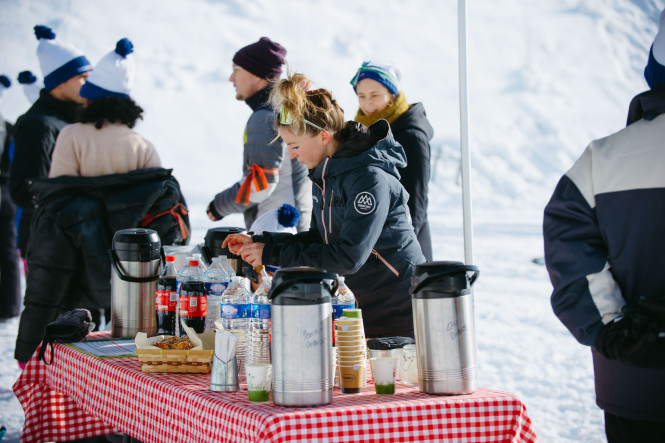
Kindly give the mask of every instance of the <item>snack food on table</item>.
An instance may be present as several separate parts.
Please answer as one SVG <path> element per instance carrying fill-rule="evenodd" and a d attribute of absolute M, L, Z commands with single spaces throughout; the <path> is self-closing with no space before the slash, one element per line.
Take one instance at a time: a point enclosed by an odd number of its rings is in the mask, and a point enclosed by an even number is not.
<path fill-rule="evenodd" d="M 188 350 L 194 347 L 190 340 L 187 336 L 180 337 L 172 336 L 167 336 L 161 341 L 153 344 L 157 347 L 163 349 L 169 349 Z"/>

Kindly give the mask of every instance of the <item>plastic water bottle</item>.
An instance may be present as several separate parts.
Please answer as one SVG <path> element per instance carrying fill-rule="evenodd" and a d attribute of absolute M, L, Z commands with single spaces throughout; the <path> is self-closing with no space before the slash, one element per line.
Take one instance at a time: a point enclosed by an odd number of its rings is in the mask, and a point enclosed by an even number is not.
<path fill-rule="evenodd" d="M 270 346 L 271 338 L 270 333 L 271 329 L 271 305 L 268 297 L 272 284 L 272 277 L 267 274 L 264 267 L 260 266 L 255 269 L 260 273 L 262 280 L 261 284 L 254 293 L 251 300 L 251 308 L 252 310 L 249 333 L 248 350 L 247 363 L 271 363 Z"/>
<path fill-rule="evenodd" d="M 221 317 L 223 329 L 235 334 L 238 339 L 236 347 L 236 356 L 238 361 L 239 375 L 239 382 L 245 382 L 245 359 L 247 343 L 247 336 L 251 312 L 251 294 L 247 290 L 244 281 L 247 278 L 236 276 L 232 276 L 229 284 L 222 296 L 221 307 Z"/>
<path fill-rule="evenodd" d="M 199 268 L 202 274 L 207 270 L 207 267 L 205 263 L 202 258 L 202 254 L 200 253 L 196 253 L 192 254 L 192 260 L 197 260 L 199 264 Z"/>
<path fill-rule="evenodd" d="M 206 324 L 205 329 L 206 331 L 215 329 L 215 321 L 221 317 L 221 306 L 222 296 L 227 287 L 230 282 L 230 278 L 222 266 L 221 261 L 221 257 L 214 257 L 210 266 L 203 274 L 203 278 L 206 292 L 207 302 Z"/>
<path fill-rule="evenodd" d="M 203 333 L 205 329 L 205 325 L 207 306 L 207 302 L 202 273 L 200 272 L 198 260 L 190 260 L 188 269 L 180 286 L 179 295 L 179 305 L 180 319 L 184 324 L 193 329 L 198 333 Z M 180 336 L 185 335 L 184 330 L 180 330 Z"/>
<path fill-rule="evenodd" d="M 338 318 L 341 317 L 344 309 L 354 309 L 356 306 L 356 300 L 354 295 L 350 288 L 345 283 L 345 277 L 339 275 L 338 280 L 338 288 L 335 297 L 332 298 L 333 318 L 333 329 L 335 328 L 335 324 Z M 335 335 L 333 330 L 333 344 Z"/>
<path fill-rule="evenodd" d="M 230 277 L 236 276 L 236 274 L 234 269 L 231 265 L 226 256 L 227 255 L 221 255 L 221 260 L 222 266 L 227 273 Z"/>

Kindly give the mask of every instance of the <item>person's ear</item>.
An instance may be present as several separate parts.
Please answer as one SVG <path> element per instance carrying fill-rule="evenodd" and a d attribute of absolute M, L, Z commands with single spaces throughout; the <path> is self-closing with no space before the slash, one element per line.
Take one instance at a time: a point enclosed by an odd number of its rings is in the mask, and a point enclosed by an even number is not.
<path fill-rule="evenodd" d="M 328 144 L 332 138 L 331 134 L 327 131 L 325 130 L 321 130 L 320 133 L 321 141 L 324 146 Z"/>

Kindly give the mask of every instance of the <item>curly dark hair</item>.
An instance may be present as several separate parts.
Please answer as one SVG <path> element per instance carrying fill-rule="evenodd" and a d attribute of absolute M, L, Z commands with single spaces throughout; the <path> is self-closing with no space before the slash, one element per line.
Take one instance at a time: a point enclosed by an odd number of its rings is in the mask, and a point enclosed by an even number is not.
<path fill-rule="evenodd" d="M 96 128 L 99 129 L 107 122 L 112 123 L 121 123 L 126 125 L 130 128 L 133 128 L 138 120 L 143 118 L 143 109 L 139 106 L 130 98 L 108 97 L 89 101 L 82 112 L 81 119 L 81 123 L 94 123 Z"/>

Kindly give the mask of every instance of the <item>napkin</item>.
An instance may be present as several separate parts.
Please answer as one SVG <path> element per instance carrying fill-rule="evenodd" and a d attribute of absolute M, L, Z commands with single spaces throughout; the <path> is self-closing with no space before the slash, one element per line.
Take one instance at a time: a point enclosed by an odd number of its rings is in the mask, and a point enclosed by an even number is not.
<path fill-rule="evenodd" d="M 228 331 L 224 330 L 217 333 L 215 337 L 215 356 L 220 359 L 221 362 L 228 363 L 236 354 L 236 345 L 238 339 L 236 335 Z"/>

